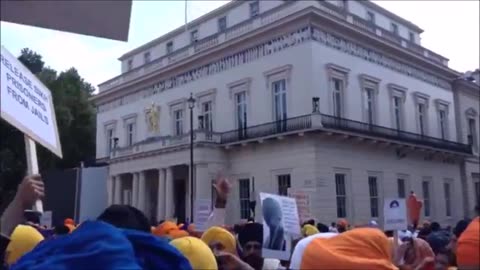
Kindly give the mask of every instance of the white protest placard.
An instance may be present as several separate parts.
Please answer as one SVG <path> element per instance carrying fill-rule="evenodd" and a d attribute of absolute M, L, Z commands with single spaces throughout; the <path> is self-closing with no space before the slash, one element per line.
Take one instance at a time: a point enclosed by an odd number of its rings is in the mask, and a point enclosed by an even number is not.
<path fill-rule="evenodd" d="M 40 225 L 42 226 L 46 226 L 47 228 L 51 228 L 52 226 L 52 211 L 44 211 L 40 218 Z"/>
<path fill-rule="evenodd" d="M 384 199 L 384 230 L 406 230 L 408 226 L 407 215 L 407 210 L 406 203 L 405 199 L 394 198 Z"/>
<path fill-rule="evenodd" d="M 291 253 L 291 242 L 292 236 L 297 236 L 301 235 L 297 207 L 295 199 L 288 197 L 265 193 L 260 193 L 260 198 L 262 210 L 263 230 L 263 241 L 262 256 L 266 258 L 277 258 L 283 260 L 288 260 Z"/>
<path fill-rule="evenodd" d="M 297 207 L 299 218 L 301 222 L 305 222 L 306 221 L 312 219 L 311 210 L 310 199 L 310 195 L 308 191 L 303 189 L 297 189 L 289 188 L 288 191 L 288 196 L 295 199 Z"/>
<path fill-rule="evenodd" d="M 56 120 L 51 93 L 48 88 L 43 85 L 39 79 L 34 75 L 15 57 L 2 46 L 1 49 L 0 96 L 0 117 L 21 131 L 27 136 L 51 151 L 58 156 L 62 158 L 62 151 L 58 133 Z"/>
<path fill-rule="evenodd" d="M 195 228 L 198 231 L 202 232 L 208 229 L 206 227 L 208 219 L 211 213 L 211 200 L 207 199 L 198 199 L 196 200 L 195 201 L 195 210 L 194 214 Z"/>

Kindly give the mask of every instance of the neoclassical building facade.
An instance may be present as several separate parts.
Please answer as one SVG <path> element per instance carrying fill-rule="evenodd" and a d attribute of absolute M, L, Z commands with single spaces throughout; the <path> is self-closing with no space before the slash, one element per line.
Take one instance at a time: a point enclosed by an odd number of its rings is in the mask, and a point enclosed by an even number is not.
<path fill-rule="evenodd" d="M 421 46 L 420 34 L 424 31 L 412 23 L 368 1 L 233 1 L 188 24 L 121 56 L 122 74 L 100 85 L 99 92 L 93 99 L 97 108 L 97 159 L 108 162 L 110 178 L 108 182 L 109 202 L 135 205 L 154 221 L 177 217 L 180 221 L 189 218 L 200 200 L 213 200 L 212 182 L 219 173 L 228 176 L 233 186 L 227 208 L 227 223 L 234 223 L 258 213 L 260 204 L 251 212 L 251 201 L 258 200 L 258 192 L 286 195 L 290 188 L 308 193 L 311 214 L 324 223 L 345 217 L 353 223 L 363 223 L 373 219 L 383 223 L 383 198 L 404 197 L 412 190 L 424 201 L 423 218 L 450 224 L 462 217 L 474 203 L 474 192 L 468 192 L 468 200 L 463 200 L 465 192 L 475 185 L 475 180 L 461 172 L 466 160 L 475 157 L 472 147 L 458 131 L 463 108 L 458 110 L 455 83 L 462 74 L 448 67 L 448 59 Z M 193 167 L 189 166 L 193 147 Z M 478 120 L 474 126 L 478 136 Z"/>

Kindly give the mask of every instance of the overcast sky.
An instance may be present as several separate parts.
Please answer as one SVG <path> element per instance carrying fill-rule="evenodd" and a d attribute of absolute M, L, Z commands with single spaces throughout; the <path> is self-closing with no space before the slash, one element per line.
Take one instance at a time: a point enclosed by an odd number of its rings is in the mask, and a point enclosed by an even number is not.
<path fill-rule="evenodd" d="M 44 29 L 1 22 L 1 43 L 13 54 L 17 55 L 23 47 L 27 47 L 41 54 L 47 64 L 58 71 L 62 71 L 75 66 L 84 78 L 95 86 L 115 76 L 120 74 L 120 64 L 117 58 L 126 52 L 166 33 L 184 24 L 184 1 L 133 1 L 129 39 L 128 43 Z M 425 31 L 421 36 L 423 46 L 450 59 L 450 67 L 461 72 L 477 69 L 480 65 L 479 47 L 479 16 L 480 4 L 479 0 L 461 1 L 386 1 L 374 1 L 390 11 L 416 24 Z M 229 1 L 190 1 L 188 3 L 188 21 L 192 20 L 224 4 Z"/>

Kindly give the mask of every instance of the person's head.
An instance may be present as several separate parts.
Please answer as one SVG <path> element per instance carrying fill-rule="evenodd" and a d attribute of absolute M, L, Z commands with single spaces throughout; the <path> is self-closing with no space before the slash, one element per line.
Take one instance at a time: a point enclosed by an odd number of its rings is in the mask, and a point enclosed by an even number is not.
<path fill-rule="evenodd" d="M 212 250 L 214 254 L 218 251 L 224 251 L 233 254 L 237 254 L 236 249 L 236 242 L 235 238 L 231 233 L 224 229 L 220 227 L 215 226 L 210 228 L 206 231 L 205 231 L 201 237 L 201 240 L 205 242 Z"/>
<path fill-rule="evenodd" d="M 439 231 L 441 228 L 440 224 L 437 222 L 432 222 L 430 226 L 431 231 L 434 232 Z"/>
<path fill-rule="evenodd" d="M 442 249 L 436 254 L 435 258 L 435 262 L 434 269 L 437 270 L 447 270 L 448 268 L 451 264 L 452 257 L 453 255 L 451 251 L 447 249 Z"/>
<path fill-rule="evenodd" d="M 54 230 L 54 234 L 58 236 L 59 235 L 66 235 L 70 233 L 70 228 L 65 225 L 62 224 L 62 225 L 55 226 Z"/>
<path fill-rule="evenodd" d="M 317 226 L 318 231 L 321 233 L 325 233 L 329 232 L 329 229 L 327 225 L 320 223 L 318 223 Z"/>
<path fill-rule="evenodd" d="M 281 226 L 282 216 L 282 214 L 281 207 L 278 201 L 272 198 L 267 198 L 262 201 L 262 211 L 265 221 L 269 227 L 276 227 Z"/>
<path fill-rule="evenodd" d="M 311 219 L 307 221 L 307 224 L 309 224 L 313 226 L 315 226 L 315 220 L 313 219 Z"/>
<path fill-rule="evenodd" d="M 192 269 L 210 269 L 217 270 L 218 266 L 214 255 L 210 248 L 201 240 L 193 237 L 188 236 L 172 240 L 170 244 L 177 248 L 187 259 L 190 263 Z"/>
<path fill-rule="evenodd" d="M 14 230 L 10 237 L 10 241 L 6 249 L 5 260 L 8 265 L 12 265 L 21 257 L 25 254 L 31 251 L 35 246 L 41 242 L 45 238 L 36 229 L 30 226 L 24 225 L 18 225 Z"/>
<path fill-rule="evenodd" d="M 138 230 L 146 232 L 151 232 L 150 222 L 144 214 L 139 210 L 131 206 L 125 205 L 111 205 L 96 219 L 102 221 L 103 221 L 120 228 Z"/>
<path fill-rule="evenodd" d="M 251 223 L 255 221 L 254 218 L 251 217 L 247 219 L 247 223 Z"/>
<path fill-rule="evenodd" d="M 255 269 L 257 269 L 263 265 L 262 252 L 263 232 L 263 228 L 262 224 L 258 223 L 248 223 L 244 224 L 238 235 L 238 240 L 242 249 L 242 260 L 247 263 Z"/>
<path fill-rule="evenodd" d="M 305 224 L 302 228 L 302 230 L 301 231 L 303 236 L 305 237 L 313 235 L 319 233 L 318 229 L 314 226 L 310 224 Z"/>
<path fill-rule="evenodd" d="M 453 234 L 454 234 L 456 238 L 459 238 L 460 236 L 465 230 L 470 222 L 470 220 L 460 220 L 456 225 L 453 230 Z"/>
<path fill-rule="evenodd" d="M 336 222 L 332 222 L 331 225 L 331 227 L 336 227 Z"/>
<path fill-rule="evenodd" d="M 338 221 L 336 225 L 336 227 L 339 233 L 343 233 L 343 232 L 347 231 L 348 225 L 348 223 L 346 219 L 342 219 L 338 220 Z"/>

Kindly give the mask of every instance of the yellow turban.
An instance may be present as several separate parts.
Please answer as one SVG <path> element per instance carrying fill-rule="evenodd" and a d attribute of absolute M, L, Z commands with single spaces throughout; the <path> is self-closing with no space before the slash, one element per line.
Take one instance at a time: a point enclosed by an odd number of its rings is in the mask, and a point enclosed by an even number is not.
<path fill-rule="evenodd" d="M 25 254 L 29 252 L 40 242 L 45 238 L 34 228 L 30 226 L 22 225 L 18 225 L 15 229 L 10 237 L 10 242 L 7 247 L 6 252 L 6 261 L 8 265 L 11 265 L 17 261 L 21 257 Z"/>
<path fill-rule="evenodd" d="M 193 237 L 188 236 L 186 237 L 179 238 L 171 241 L 170 244 L 177 248 L 187 259 L 190 263 L 193 270 L 218 270 L 216 259 L 209 247 L 201 240 Z"/>
<path fill-rule="evenodd" d="M 233 254 L 237 254 L 236 249 L 236 242 L 235 238 L 231 233 L 224 229 L 220 227 L 214 226 L 205 231 L 200 239 L 208 245 L 215 241 L 219 242 L 225 247 L 225 251 L 230 253 Z"/>
<path fill-rule="evenodd" d="M 310 224 L 307 224 L 303 226 L 302 231 L 303 236 L 310 236 L 319 233 L 318 229 L 314 226 Z"/>

